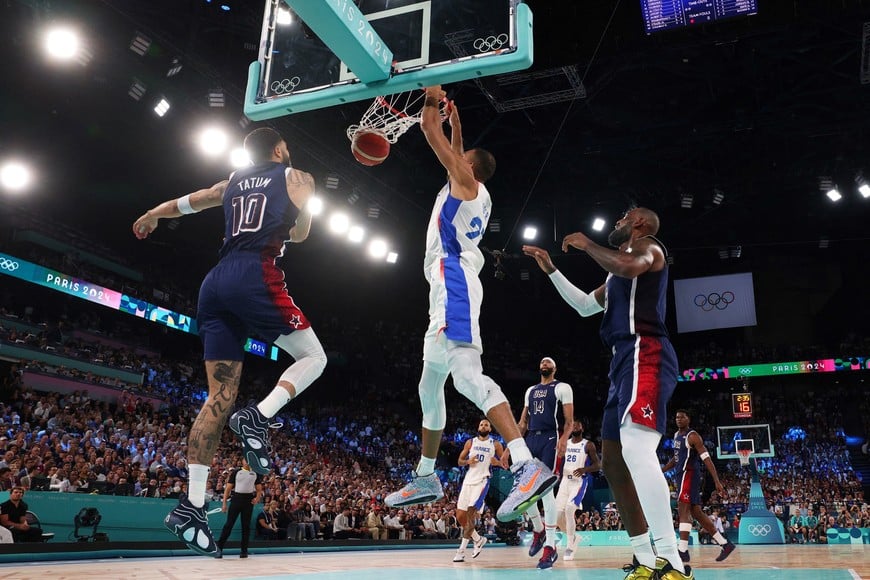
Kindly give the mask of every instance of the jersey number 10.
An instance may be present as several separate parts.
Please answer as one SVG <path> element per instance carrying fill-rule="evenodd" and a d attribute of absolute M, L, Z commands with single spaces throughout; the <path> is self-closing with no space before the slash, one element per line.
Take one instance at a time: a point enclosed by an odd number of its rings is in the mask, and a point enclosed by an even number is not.
<path fill-rule="evenodd" d="M 239 196 L 233 197 L 231 201 L 233 209 L 232 237 L 236 237 L 240 232 L 257 232 L 261 229 L 267 201 L 265 194 L 261 193 L 254 193 L 246 196 Z"/>

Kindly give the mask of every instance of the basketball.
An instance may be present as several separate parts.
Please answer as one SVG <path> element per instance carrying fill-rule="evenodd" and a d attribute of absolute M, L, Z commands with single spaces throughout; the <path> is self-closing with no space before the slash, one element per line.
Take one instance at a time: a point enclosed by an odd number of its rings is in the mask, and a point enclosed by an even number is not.
<path fill-rule="evenodd" d="M 354 136 L 352 140 L 352 152 L 357 161 L 362 164 L 368 166 L 374 166 L 383 162 L 389 154 L 390 148 L 390 144 L 388 140 L 378 133 L 367 131 L 359 131 Z"/>

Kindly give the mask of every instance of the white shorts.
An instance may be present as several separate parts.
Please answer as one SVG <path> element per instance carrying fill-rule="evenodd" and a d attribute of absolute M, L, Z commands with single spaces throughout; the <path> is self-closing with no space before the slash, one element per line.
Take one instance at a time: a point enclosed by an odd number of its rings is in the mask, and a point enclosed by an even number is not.
<path fill-rule="evenodd" d="M 456 505 L 456 510 L 468 511 L 468 509 L 473 508 L 480 511 L 484 505 L 485 499 L 489 489 L 490 479 L 488 478 L 480 482 L 474 483 L 463 483 Z"/>
<path fill-rule="evenodd" d="M 424 339 L 423 360 L 434 364 L 447 371 L 447 349 L 454 343 L 470 344 L 482 354 L 482 342 L 480 337 L 479 318 L 483 295 L 482 284 L 477 274 L 460 268 L 457 272 L 438 272 L 431 276 L 429 299 L 429 324 Z"/>
<path fill-rule="evenodd" d="M 587 489 L 590 478 L 586 477 L 568 479 L 563 477 L 561 481 L 556 499 L 556 507 L 557 511 L 565 510 L 571 504 L 577 509 L 582 509 L 582 501 Z"/>

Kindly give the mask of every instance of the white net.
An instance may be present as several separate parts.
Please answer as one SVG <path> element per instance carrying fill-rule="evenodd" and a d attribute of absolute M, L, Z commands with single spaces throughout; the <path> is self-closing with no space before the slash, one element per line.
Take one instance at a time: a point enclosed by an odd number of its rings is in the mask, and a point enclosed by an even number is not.
<path fill-rule="evenodd" d="M 391 143 L 395 143 L 399 137 L 414 125 L 420 122 L 422 107 L 425 97 L 425 91 L 421 90 L 412 91 L 379 97 L 375 98 L 363 116 L 359 124 L 351 125 L 347 130 L 347 135 L 351 142 L 358 131 L 378 133 Z M 442 120 L 444 117 L 444 103 L 442 103 Z"/>
<path fill-rule="evenodd" d="M 749 450 L 741 450 L 737 452 L 738 454 L 738 458 L 740 462 L 741 466 L 748 466 L 750 461 L 751 451 Z"/>

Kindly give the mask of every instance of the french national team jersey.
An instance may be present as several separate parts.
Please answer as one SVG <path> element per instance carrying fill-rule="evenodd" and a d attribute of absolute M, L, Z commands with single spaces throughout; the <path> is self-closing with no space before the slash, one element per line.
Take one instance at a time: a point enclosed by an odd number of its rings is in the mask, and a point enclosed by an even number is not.
<path fill-rule="evenodd" d="M 679 432 L 675 433 L 673 442 L 674 446 L 674 457 L 676 464 L 676 468 L 679 472 L 696 471 L 700 468 L 699 457 L 695 451 L 688 445 L 688 436 L 695 431 L 691 430 L 682 436 Z"/>
<path fill-rule="evenodd" d="M 624 278 L 609 274 L 606 281 L 605 308 L 600 330 L 601 338 L 607 346 L 612 347 L 620 340 L 633 339 L 637 336 L 654 336 L 667 337 L 668 333 L 665 324 L 668 278 L 668 268 L 666 264 L 662 270 L 654 272 L 646 272 L 635 278 Z M 647 236 L 659 245 L 667 256 L 667 251 L 662 243 L 652 236 Z"/>
<path fill-rule="evenodd" d="M 469 451 L 469 459 L 474 456 L 477 458 L 477 463 L 469 466 L 463 483 L 469 484 L 481 482 L 491 477 L 491 460 L 495 455 L 495 442 L 490 436 L 483 440 L 476 436 L 472 441 L 471 447 Z"/>
<path fill-rule="evenodd" d="M 224 242 L 220 252 L 221 259 L 239 251 L 259 254 L 262 258 L 273 260 L 282 254 L 290 229 L 294 225 L 299 212 L 288 196 L 286 178 L 289 168 L 278 162 L 270 162 L 238 170 L 231 175 L 223 199 L 225 226 Z"/>
<path fill-rule="evenodd" d="M 563 479 L 577 479 L 572 474 L 576 469 L 585 467 L 589 465 L 591 460 L 587 455 L 586 447 L 588 440 L 584 438 L 579 442 L 574 444 L 571 438 L 567 441 L 563 471 Z M 585 478 L 589 474 L 585 474 L 581 477 Z"/>
<path fill-rule="evenodd" d="M 558 416 L 559 404 L 573 404 L 573 390 L 569 384 L 558 381 L 554 381 L 544 384 L 540 383 L 528 388 L 525 395 L 525 405 L 528 409 L 528 431 L 550 431 L 555 432 L 559 431 L 561 426 Z"/>
<path fill-rule="evenodd" d="M 449 182 L 437 194 L 428 226 L 424 262 L 424 270 L 427 281 L 431 283 L 438 279 L 445 260 L 456 261 L 466 271 L 478 276 L 485 262 L 483 255 L 478 246 L 487 226 L 492 207 L 491 197 L 484 184 L 478 182 L 478 195 L 474 200 L 464 201 L 451 196 Z"/>

